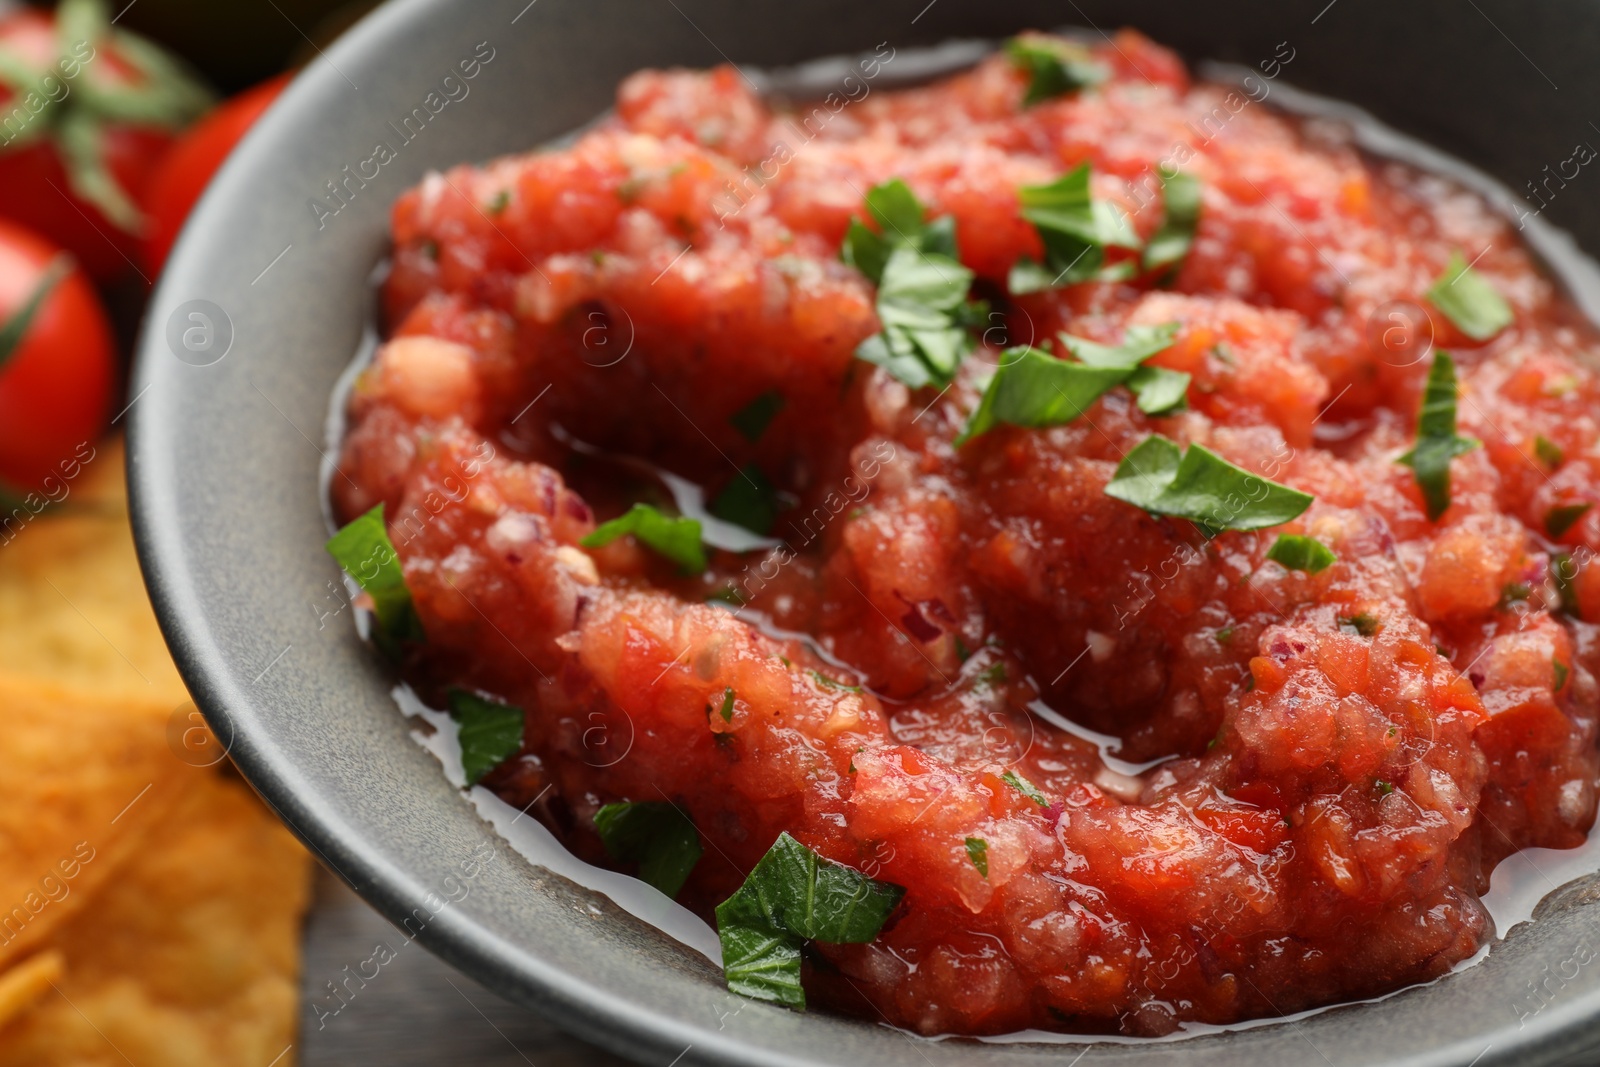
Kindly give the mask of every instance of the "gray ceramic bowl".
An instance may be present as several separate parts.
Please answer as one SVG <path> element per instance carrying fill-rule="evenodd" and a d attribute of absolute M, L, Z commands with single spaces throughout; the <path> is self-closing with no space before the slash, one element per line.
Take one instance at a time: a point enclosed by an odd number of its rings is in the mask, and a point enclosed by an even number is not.
<path fill-rule="evenodd" d="M 398 0 L 369 18 L 301 76 L 230 162 L 197 211 L 154 298 L 133 386 L 131 479 L 143 565 L 168 638 L 192 691 L 243 772 L 317 855 L 376 907 L 453 965 L 596 1042 L 648 1063 L 895 1064 L 1067 1064 L 1083 1048 L 921 1041 L 881 1026 L 817 1013 L 802 1015 L 729 996 L 708 963 L 591 893 L 525 862 L 503 846 L 408 733 L 381 665 L 357 640 L 329 557 L 318 485 L 330 391 L 359 343 L 391 201 L 428 169 L 526 148 L 576 127 L 608 106 L 617 81 L 639 67 L 737 62 L 776 67 L 830 54 L 1004 35 L 1029 26 L 1138 27 L 1190 55 L 1255 65 L 1286 41 L 1296 54 L 1284 81 L 1368 107 L 1386 121 L 1481 166 L 1517 190 L 1569 156 L 1576 141 L 1598 141 L 1600 7 L 1588 2 L 1314 0 L 1293 6 L 1260 0 L 1208 4 L 934 0 L 752 3 L 747 0 Z M 1600 915 L 1584 881 L 1564 888 L 1477 967 L 1385 1000 L 1239 1032 L 1154 1044 L 1092 1044 L 1085 1059 L 1094 1064 L 1548 1064 L 1579 1056 L 1600 1037 Z M 462 59 L 493 49 L 464 99 L 451 101 L 371 180 L 346 179 Z M 1544 213 L 1591 249 L 1600 249 L 1600 175 L 1583 171 Z M 349 202 L 331 217 L 309 205 L 339 180 Z M 487 844 L 499 861 L 473 867 Z"/>

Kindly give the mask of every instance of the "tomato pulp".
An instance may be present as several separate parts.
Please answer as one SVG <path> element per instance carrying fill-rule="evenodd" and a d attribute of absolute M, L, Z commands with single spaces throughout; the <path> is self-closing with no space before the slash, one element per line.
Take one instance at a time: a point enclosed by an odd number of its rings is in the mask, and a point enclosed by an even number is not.
<path fill-rule="evenodd" d="M 732 892 L 780 832 L 906 891 L 901 909 L 870 945 L 816 946 L 806 958 L 806 988 L 830 1005 L 928 1033 L 1054 1029 L 1159 1034 L 1186 1020 L 1225 1022 L 1379 993 L 1447 972 L 1494 933 L 1480 899 L 1495 863 L 1518 848 L 1579 845 L 1595 817 L 1598 584 L 1582 564 L 1600 543 L 1600 463 L 1594 333 L 1483 201 L 1442 178 L 1362 155 L 1337 125 L 1292 119 L 1225 87 L 1193 83 L 1173 54 L 1128 31 L 1092 57 L 1110 75 L 1098 85 L 1024 106 L 1029 76 L 1003 55 L 933 85 L 780 112 L 734 70 L 642 72 L 622 84 L 614 116 L 569 146 L 432 175 L 394 206 L 394 266 L 383 290 L 391 336 L 354 388 L 333 501 L 344 519 L 382 503 L 425 634 L 401 667 L 427 700 L 468 685 L 526 709 L 525 747 L 485 783 L 543 819 L 580 854 L 604 863 L 592 817 L 608 801 L 673 801 L 691 816 L 707 846 L 681 897 L 703 913 Z M 900 177 L 933 215 L 953 217 L 960 258 L 990 306 L 989 328 L 948 389 L 911 387 L 853 354 L 880 326 L 872 283 L 838 254 L 868 189 Z M 1060 331 L 1113 345 L 1131 327 L 1170 322 L 1177 336 L 1150 364 L 1190 374 L 1186 411 L 1150 416 L 1117 387 L 1072 421 L 1040 430 L 1007 425 L 954 445 L 1005 345 L 1050 345 Z M 1045 252 L 1016 192 L 1091 162 L 1094 188 L 1147 242 L 1164 221 L 1157 166 L 1172 159 L 1201 186 L 1199 229 L 1173 277 L 1103 278 L 1022 295 L 1007 289 L 1008 271 Z M 1187 520 L 1156 517 L 1104 492 L 1122 457 L 1154 431 L 1316 497 L 1308 511 L 1279 529 L 1205 535 Z M 641 458 L 719 493 L 754 471 L 783 493 L 773 546 L 713 553 L 706 573 L 690 576 L 629 537 L 587 551 L 578 541 L 634 502 L 670 499 Z M 1450 506 L 1434 520 L 1407 465 L 1433 346 L 1450 349 L 1460 373 L 1459 431 L 1482 442 L 1454 460 Z M 1458 251 L 1510 306 L 1513 323 L 1485 341 L 1468 336 L 1424 295 Z M 1265 558 L 1279 533 L 1315 536 L 1338 560 L 1313 574 Z M 1121 741 L 1120 762 L 1037 712 L 1039 703 Z M 1551 509 L 1571 505 L 1579 516 L 1555 535 Z"/>

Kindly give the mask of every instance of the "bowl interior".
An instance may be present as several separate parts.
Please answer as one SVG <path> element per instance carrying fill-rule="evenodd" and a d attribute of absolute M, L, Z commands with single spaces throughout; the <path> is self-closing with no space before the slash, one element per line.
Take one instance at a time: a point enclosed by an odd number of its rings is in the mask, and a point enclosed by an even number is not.
<path fill-rule="evenodd" d="M 1072 23 L 1096 33 L 1130 24 L 1191 57 L 1257 65 L 1292 48 L 1282 81 L 1351 102 L 1522 189 L 1599 134 L 1582 107 L 1600 95 L 1600 71 L 1573 42 L 1600 40 L 1600 5 L 1560 0 L 1525 9 L 1506 2 L 1323 0 L 1289 9 L 1260 0 L 1184 6 L 1139 2 L 965 4 L 956 0 L 873 6 L 836 0 L 768 6 L 721 0 L 483 0 L 397 0 L 369 18 L 307 70 L 237 152 L 194 215 L 150 307 L 133 391 L 130 475 L 142 561 L 164 628 L 190 688 L 247 777 L 319 857 L 406 932 L 471 975 L 607 1046 L 649 1062 L 956 1064 L 1058 1062 L 1081 1051 L 1031 1043 L 929 1042 L 860 1021 L 792 1012 L 730 996 L 705 958 L 507 847 L 415 742 L 390 697 L 392 679 L 354 633 L 343 583 L 327 555 L 318 473 L 326 455 L 328 398 L 360 341 L 393 199 L 428 170 L 527 148 L 578 127 L 609 105 L 617 82 L 639 67 L 735 62 L 772 67 L 889 44 L 899 49 Z M 1097 1042 L 1096 1062 L 1251 1065 L 1290 1062 L 1429 1064 L 1553 1063 L 1588 1046 L 1600 1020 L 1600 968 L 1585 966 L 1600 928 L 1588 879 L 1561 889 L 1482 963 L 1425 988 L 1292 1021 L 1169 1042 Z M 1600 250 L 1600 199 L 1582 193 L 1582 175 L 1547 200 L 1540 216 Z"/>

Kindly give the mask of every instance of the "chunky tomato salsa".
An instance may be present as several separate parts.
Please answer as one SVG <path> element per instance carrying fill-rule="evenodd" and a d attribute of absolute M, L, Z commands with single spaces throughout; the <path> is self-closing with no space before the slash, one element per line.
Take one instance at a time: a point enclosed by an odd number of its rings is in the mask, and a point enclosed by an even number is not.
<path fill-rule="evenodd" d="M 1193 81 L 1173 54 L 1128 31 L 1100 47 L 1026 34 L 967 71 L 916 89 L 874 88 L 894 49 L 860 59 L 850 92 L 795 105 L 762 94 L 737 70 L 641 72 L 622 83 L 613 114 L 568 146 L 431 175 L 395 205 L 384 343 L 354 385 L 332 498 L 344 527 L 330 547 L 365 589 L 377 641 L 424 700 L 454 713 L 466 778 L 543 821 L 581 856 L 637 875 L 718 925 L 731 990 L 797 1008 L 810 1002 L 932 1034 L 1047 1029 L 1151 1035 L 1373 995 L 1448 972 L 1495 934 L 1480 897 L 1497 862 L 1521 848 L 1578 846 L 1596 815 L 1597 648 L 1600 465 L 1595 333 L 1483 199 L 1438 176 L 1362 155 L 1343 126 L 1278 114 L 1256 94 Z"/>

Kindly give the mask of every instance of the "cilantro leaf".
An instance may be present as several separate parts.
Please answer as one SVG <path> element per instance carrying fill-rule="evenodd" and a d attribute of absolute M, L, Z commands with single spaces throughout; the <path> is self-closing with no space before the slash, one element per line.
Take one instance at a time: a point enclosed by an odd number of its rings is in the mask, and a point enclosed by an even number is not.
<path fill-rule="evenodd" d="M 1201 213 L 1201 188 L 1197 179 L 1180 171 L 1169 176 L 1162 175 L 1164 213 L 1163 223 L 1144 248 L 1142 262 L 1145 270 L 1150 271 L 1171 268 L 1170 273 L 1176 273 L 1192 246 Z"/>
<path fill-rule="evenodd" d="M 374 639 L 390 655 L 397 653 L 399 641 L 423 641 L 425 636 L 406 583 L 398 555 L 387 533 L 384 517 L 384 505 L 380 503 L 339 530 L 326 544 L 326 550 L 371 598 L 375 618 Z"/>
<path fill-rule="evenodd" d="M 1552 507 L 1546 514 L 1545 525 L 1548 535 L 1553 538 L 1561 538 L 1585 514 L 1593 507 L 1592 502 L 1583 502 Z"/>
<path fill-rule="evenodd" d="M 1059 340 L 1080 362 L 1060 360 L 1030 346 L 1006 350 L 968 422 L 954 443 L 958 446 L 1003 422 L 1032 429 L 1069 423 L 1083 414 L 1100 396 L 1117 385 L 1126 383 L 1134 390 L 1142 410 L 1152 413 L 1171 411 L 1184 402 L 1190 378 L 1188 374 L 1140 366 L 1141 361 L 1170 347 L 1179 325 L 1175 322 L 1152 326 L 1129 326 L 1120 345 L 1107 346 L 1061 333 Z"/>
<path fill-rule="evenodd" d="M 982 838 L 967 837 L 964 842 L 969 859 L 983 878 L 988 879 L 987 842 Z"/>
<path fill-rule="evenodd" d="M 450 712 L 458 724 L 458 739 L 467 786 L 474 785 L 490 771 L 518 752 L 523 746 L 525 717 L 522 709 L 483 697 L 462 688 L 451 688 L 447 694 Z"/>
<path fill-rule="evenodd" d="M 1488 281 L 1471 269 L 1460 251 L 1453 252 L 1444 272 L 1425 293 L 1428 300 L 1465 335 L 1477 341 L 1486 341 L 1513 321 L 1513 312 L 1505 300 Z"/>
<path fill-rule="evenodd" d="M 601 525 L 579 542 L 585 548 L 602 547 L 624 535 L 632 535 L 649 548 L 675 563 L 687 573 L 701 573 L 706 569 L 707 559 L 701 539 L 701 525 L 697 520 L 681 517 L 668 517 L 651 505 L 640 503 L 635 505 L 626 513 Z"/>
<path fill-rule="evenodd" d="M 1085 162 L 1051 183 L 1018 188 L 1022 218 L 1033 224 L 1046 250 L 1043 264 L 1024 258 L 1015 263 L 1006 283 L 1013 294 L 1023 294 L 1056 288 L 1100 277 L 1107 247 L 1138 249 L 1141 245 L 1124 212 L 1109 202 L 1094 200 L 1090 192 L 1091 165 Z M 1131 276 L 1131 270 L 1113 270 L 1109 279 Z"/>
<path fill-rule="evenodd" d="M 1092 61 L 1090 51 L 1074 42 L 1042 37 L 1017 37 L 1007 43 L 1006 50 L 1015 66 L 1029 75 L 1029 84 L 1022 100 L 1024 108 L 1098 84 L 1108 76 L 1105 69 Z"/>
<path fill-rule="evenodd" d="M 1278 563 L 1288 570 L 1298 570 L 1310 574 L 1317 574 L 1338 560 L 1336 554 L 1321 542 L 1311 536 L 1280 534 L 1267 553 L 1267 559 Z"/>
<path fill-rule="evenodd" d="M 1282 525 L 1306 511 L 1314 497 L 1243 470 L 1198 444 L 1181 451 L 1177 443 L 1153 434 L 1125 456 L 1105 490 L 1106 494 L 1155 514 L 1185 518 L 1195 523 L 1209 537 L 1227 529 L 1250 530 Z"/>
<path fill-rule="evenodd" d="M 1456 432 L 1458 387 L 1453 360 L 1447 352 L 1438 350 L 1431 366 L 1418 416 L 1416 444 L 1395 461 L 1412 468 L 1430 520 L 1436 521 L 1450 505 L 1450 464 L 1454 458 L 1479 446 L 1479 440 L 1460 437 Z"/>
<path fill-rule="evenodd" d="M 604 805 L 594 816 L 594 826 L 608 854 L 617 861 L 638 863 L 638 877 L 669 897 L 675 899 L 703 852 L 695 824 L 676 804 L 653 802 L 621 802 Z"/>
<path fill-rule="evenodd" d="M 1565 458 L 1564 450 L 1558 445 L 1542 435 L 1536 435 L 1534 443 L 1535 453 L 1542 462 L 1552 470 L 1561 466 Z"/>
<path fill-rule="evenodd" d="M 1558 692 L 1565 687 L 1570 671 L 1568 667 L 1558 660 L 1552 659 L 1552 664 L 1554 672 L 1554 691 Z"/>
<path fill-rule="evenodd" d="M 748 464 L 728 483 L 709 504 L 709 510 L 712 515 L 762 536 L 769 533 L 781 509 L 778 491 L 755 464 Z"/>
<path fill-rule="evenodd" d="M 744 438 L 752 443 L 759 441 L 773 420 L 786 406 L 786 397 L 774 388 L 762 393 L 730 417 L 728 421 Z"/>
<path fill-rule="evenodd" d="M 1013 771 L 1007 771 L 1001 778 L 1005 782 L 1041 807 L 1049 807 L 1049 800 L 1038 788 L 1025 778 Z"/>
<path fill-rule="evenodd" d="M 857 870 L 823 859 L 785 832 L 759 861 L 738 891 L 715 909 L 728 990 L 735 993 L 804 1010 L 805 998 L 801 983 L 800 953 L 804 941 L 812 940 L 835 944 L 872 942 L 904 894 L 904 888 L 869 878 Z"/>

